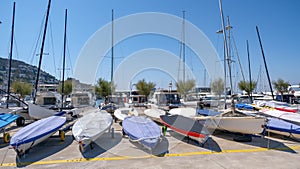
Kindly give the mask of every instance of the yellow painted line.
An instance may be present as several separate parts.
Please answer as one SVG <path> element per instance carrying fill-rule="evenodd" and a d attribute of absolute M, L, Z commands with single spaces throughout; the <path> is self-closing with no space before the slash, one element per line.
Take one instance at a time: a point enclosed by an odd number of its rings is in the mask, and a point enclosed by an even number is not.
<path fill-rule="evenodd" d="M 142 156 L 138 157 L 128 156 L 107 157 L 86 158 L 75 159 L 59 160 L 39 161 L 35 162 L 31 162 L 13 163 L 1 163 L 0 167 L 7 167 L 33 165 L 44 165 L 51 164 L 72 163 L 81 162 L 102 161 L 113 161 L 120 160 L 141 159 L 150 158 L 154 158 L 158 157 L 153 155 L 150 155 L 146 156 Z M 181 157 L 186 156 L 207 155 L 217 154 L 236 153 L 244 153 L 257 152 L 261 152 L 271 150 L 295 150 L 300 149 L 300 145 L 296 146 L 294 146 L 278 148 L 269 148 L 271 149 L 265 148 L 260 148 L 244 149 L 240 149 L 224 150 L 220 152 L 211 151 L 197 152 L 191 152 L 172 154 L 165 154 L 164 158 L 165 157 Z"/>

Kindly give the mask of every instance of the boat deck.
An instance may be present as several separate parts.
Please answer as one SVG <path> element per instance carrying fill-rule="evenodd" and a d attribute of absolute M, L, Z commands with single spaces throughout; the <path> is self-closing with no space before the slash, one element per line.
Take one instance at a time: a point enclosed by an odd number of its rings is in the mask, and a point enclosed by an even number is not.
<path fill-rule="evenodd" d="M 167 130 L 166 134 L 158 145 L 152 152 L 149 150 L 134 142 L 130 142 L 128 138 L 122 136 L 122 128 L 118 123 L 114 123 L 113 128 L 114 132 L 108 132 L 103 135 L 93 144 L 93 148 L 89 147 L 84 154 L 80 152 L 78 144 L 73 139 L 71 130 L 66 131 L 66 137 L 65 141 L 61 141 L 57 133 L 45 141 L 34 147 L 23 158 L 18 158 L 15 151 L 7 144 L 3 142 L 2 133 L 0 136 L 0 153 L 1 167 L 15 168 L 15 167 L 38 168 L 119 168 L 299 168 L 300 164 L 300 142 L 277 135 L 271 135 L 274 137 L 269 137 L 253 136 L 251 142 L 239 142 L 233 141 L 234 134 L 220 131 L 216 131 L 207 142 L 204 147 L 200 147 L 196 141 L 188 139 L 180 135 L 169 129 Z M 6 130 L 12 135 L 19 129 L 14 123 Z M 143 110 L 138 111 L 143 112 Z"/>

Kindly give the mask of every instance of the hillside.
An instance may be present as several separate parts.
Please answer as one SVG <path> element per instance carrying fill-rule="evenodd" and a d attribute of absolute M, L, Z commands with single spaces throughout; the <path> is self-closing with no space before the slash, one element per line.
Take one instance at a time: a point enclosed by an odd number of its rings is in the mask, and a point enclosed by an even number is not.
<path fill-rule="evenodd" d="M 21 81 L 30 83 L 35 84 L 36 77 L 37 73 L 37 67 L 35 66 L 33 66 L 22 61 L 14 60 L 12 60 L 11 75 L 11 82 L 15 81 L 16 80 L 21 80 Z M 0 57 L 0 85 L 2 84 L 4 87 L 7 83 L 8 75 L 8 59 Z M 46 72 L 42 70 L 40 72 L 39 82 L 40 84 L 45 83 L 50 84 L 54 84 L 59 82 L 55 77 Z"/>

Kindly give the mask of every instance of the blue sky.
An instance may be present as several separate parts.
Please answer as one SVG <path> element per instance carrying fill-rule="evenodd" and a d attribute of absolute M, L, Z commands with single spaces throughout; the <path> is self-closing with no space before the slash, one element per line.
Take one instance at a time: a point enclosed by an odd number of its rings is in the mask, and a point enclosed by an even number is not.
<path fill-rule="evenodd" d="M 66 76 L 71 77 L 78 56 L 82 48 L 91 36 L 99 29 L 111 21 L 111 10 L 114 9 L 114 15 L 115 19 L 142 12 L 160 12 L 182 17 L 182 10 L 186 11 L 186 19 L 200 29 L 209 39 L 215 48 L 221 59 L 223 58 L 223 40 L 221 35 L 216 34 L 217 30 L 221 29 L 221 21 L 218 0 L 189 0 L 185 1 L 175 0 L 153 0 L 149 1 L 143 0 L 129 0 L 125 1 L 119 0 L 106 1 L 98 0 L 77 1 L 65 0 L 52 0 L 50 12 L 50 22 L 47 33 L 45 51 L 48 55 L 43 57 L 42 68 L 59 78 L 60 77 L 61 61 L 63 48 L 64 11 L 68 8 L 68 30 L 67 35 L 68 39 L 67 68 Z M 252 72 L 252 78 L 257 80 L 260 68 L 264 71 L 263 62 L 255 27 L 259 27 L 260 33 L 269 70 L 271 80 L 283 79 L 297 85 L 300 81 L 297 71 L 300 60 L 300 36 L 299 32 L 300 28 L 299 18 L 300 14 L 300 1 L 296 0 L 245 0 L 241 1 L 231 0 L 223 0 L 223 7 L 224 15 L 230 17 L 230 21 L 233 28 L 233 35 L 246 77 L 248 79 L 248 67 L 246 45 L 246 40 L 249 41 Z M 37 65 L 38 61 L 36 54 L 40 52 L 40 47 L 35 51 L 36 44 L 42 44 L 38 39 L 46 12 L 48 0 L 16 0 L 15 37 L 13 58 L 24 61 L 30 64 Z M 128 56 L 137 51 L 148 48 L 157 48 L 167 50 L 179 56 L 180 43 L 172 38 L 154 35 L 143 35 L 129 38 L 115 46 L 115 68 Z M 0 0 L 0 7 L 0 49 L 0 57 L 8 57 L 10 40 L 12 11 L 13 1 L 9 0 Z M 209 81 L 205 74 L 204 67 L 197 59 L 191 50 L 186 49 L 186 62 L 196 76 L 197 86 L 208 85 Z M 139 73 L 132 81 L 136 82 L 142 79 L 155 82 L 158 87 L 167 87 L 170 80 L 174 81 L 168 74 L 155 70 L 148 70 Z M 110 80 L 110 53 L 108 52 L 106 57 L 99 66 L 97 76 Z M 237 80 L 241 80 L 241 74 L 237 62 L 237 53 L 233 50 L 233 73 Z M 186 43 L 194 36 L 186 32 Z M 267 81 L 266 74 L 263 73 L 262 81 Z"/>

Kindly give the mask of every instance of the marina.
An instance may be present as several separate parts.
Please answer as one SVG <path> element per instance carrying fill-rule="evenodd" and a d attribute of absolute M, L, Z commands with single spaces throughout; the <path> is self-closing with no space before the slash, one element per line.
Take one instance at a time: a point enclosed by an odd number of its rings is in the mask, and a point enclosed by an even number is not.
<path fill-rule="evenodd" d="M 299 159 L 300 143 L 290 138 L 275 134 L 263 136 L 259 135 L 252 136 L 252 142 L 239 142 L 233 141 L 234 134 L 228 132 L 216 131 L 202 148 L 198 142 L 186 138 L 168 128 L 165 135 L 152 152 L 135 142 L 131 142 L 127 137 L 122 135 L 122 128 L 119 123 L 113 123 L 112 127 L 115 132 L 110 131 L 105 133 L 95 141 L 93 148 L 88 147 L 84 153 L 81 153 L 77 142 L 73 139 L 71 130 L 65 131 L 65 141 L 61 141 L 57 133 L 34 147 L 26 154 L 22 158 L 18 158 L 15 151 L 6 143 L 1 138 L 0 145 L 1 167 L 15 168 L 15 167 L 38 168 L 53 168 L 57 167 L 62 168 L 154 168 L 182 168 L 186 167 L 193 168 L 243 168 L 247 165 L 247 168 L 268 168 L 272 165 L 272 168 L 297 168 L 300 163 Z M 12 135 L 20 129 L 13 124 L 7 129 Z M 142 107 L 138 109 L 141 116 L 144 110 Z"/>
<path fill-rule="evenodd" d="M 289 64 L 287 69 L 282 60 L 283 53 L 290 57 L 297 56 L 297 36 L 291 34 L 299 25 L 294 25 L 298 16 L 292 13 L 299 2 L 287 3 L 252 2 L 243 7 L 244 2 L 225 2 L 223 7 L 222 0 L 204 2 L 192 1 L 187 3 L 170 1 L 158 2 L 152 1 L 119 3 L 94 1 L 90 3 L 47 0 L 38 3 L 32 0 L 24 2 L 17 0 L 21 7 L 16 9 L 16 2 L 12 3 L 12 16 L 8 14 L 10 4 L 6 2 L 0 6 L 0 33 L 2 38 L 11 34 L 8 57 L 3 53 L 4 41 L 0 42 L 0 168 L 128 168 L 160 168 L 164 169 L 201 168 L 300 168 L 300 93 L 300 84 L 290 69 L 297 60 Z M 31 53 L 33 58 L 26 56 L 34 34 L 38 34 L 36 20 L 35 16 L 43 17 L 40 32 Z M 56 48 L 63 48 L 57 66 L 54 53 L 59 53 Z M 22 42 L 19 58 L 17 46 L 14 42 L 20 37 Z M 246 45 L 247 62 L 242 50 L 240 57 L 237 51 Z M 249 67 L 246 73 L 250 76 L 245 78 L 243 67 Z M 265 16 L 265 8 L 274 13 Z M 270 55 L 265 56 L 263 42 Z M 47 3 L 46 14 L 40 13 Z M 258 46 L 250 50 L 254 40 Z M 7 20 L 12 17 L 11 29 Z M 15 15 L 17 18 L 15 38 Z M 287 21 L 278 25 L 279 20 Z M 242 38 L 247 44 L 240 43 Z M 64 20 L 62 11 L 65 7 Z M 268 69 L 267 61 L 271 63 Z M 237 35 L 233 35 L 233 28 Z"/>

